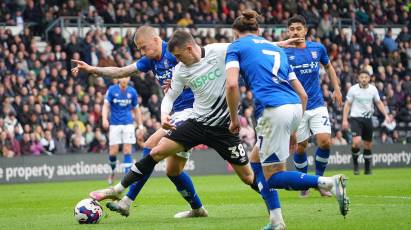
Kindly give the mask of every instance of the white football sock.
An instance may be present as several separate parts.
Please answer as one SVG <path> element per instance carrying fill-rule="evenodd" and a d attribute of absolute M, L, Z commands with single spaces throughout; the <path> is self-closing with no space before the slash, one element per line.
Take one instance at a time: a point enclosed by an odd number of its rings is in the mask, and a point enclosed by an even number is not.
<path fill-rule="evenodd" d="M 131 200 L 127 195 L 125 196 L 121 199 L 121 202 L 129 207 L 130 207 L 133 201 L 134 200 Z"/>
<path fill-rule="evenodd" d="M 125 189 L 125 187 L 120 183 L 119 183 L 114 186 L 114 190 L 118 193 L 122 193 Z"/>
<path fill-rule="evenodd" d="M 284 220 L 283 220 L 281 208 L 277 208 L 269 211 L 270 213 L 270 220 L 271 224 L 275 225 L 276 224 L 283 223 L 284 225 Z"/>
<path fill-rule="evenodd" d="M 318 187 L 321 189 L 330 190 L 332 189 L 334 184 L 334 180 L 330 177 L 325 177 L 321 176 L 320 178 L 319 176 L 318 183 Z"/>

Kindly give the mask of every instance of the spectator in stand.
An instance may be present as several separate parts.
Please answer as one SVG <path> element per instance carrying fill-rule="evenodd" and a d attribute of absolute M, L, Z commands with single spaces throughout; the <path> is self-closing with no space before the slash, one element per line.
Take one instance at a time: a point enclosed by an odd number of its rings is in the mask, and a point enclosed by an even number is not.
<path fill-rule="evenodd" d="M 102 1 L 90 1 L 89 8 L 81 7 L 72 0 L 57 5 L 58 1 L 22 1 L 20 10 L 24 24 L 42 21 L 38 24 L 24 25 L 20 34 L 15 34 L 9 29 L 0 28 L 0 124 L 0 130 L 4 130 L 4 121 L 9 119 L 9 112 L 4 113 L 4 108 L 9 107 L 17 116 L 15 120 L 23 127 L 25 133 L 31 133 L 39 126 L 57 136 L 58 132 L 70 138 L 72 130 L 67 128 L 71 113 L 76 113 L 84 126 L 89 126 L 87 134 L 89 139 L 100 127 L 101 107 L 106 89 L 113 83 L 108 80 L 96 80 L 82 73 L 74 77 L 68 70 L 72 69 L 70 59 L 84 59 L 90 63 L 96 62 L 100 65 L 121 66 L 131 64 L 130 60 L 139 59 L 142 55 L 131 42 L 133 38 L 133 31 L 129 30 L 123 34 L 109 28 L 105 30 L 95 29 L 86 32 L 86 37 L 80 37 L 78 33 L 71 33 L 66 41 L 61 28 L 57 27 L 51 30 L 48 41 L 44 41 L 44 26 L 62 15 L 80 15 L 99 23 L 89 17 L 89 9 L 98 17 L 102 17 L 105 22 L 117 23 L 131 17 L 135 23 L 155 22 L 164 25 L 187 21 L 189 25 L 191 20 L 194 24 L 215 23 L 232 23 L 237 14 L 246 8 L 258 9 L 264 17 L 265 23 L 283 23 L 290 15 L 303 13 L 311 15 L 312 28 L 309 38 L 323 43 L 340 78 L 343 88 L 343 95 L 355 81 L 354 75 L 365 67 L 372 75 L 372 80 L 379 90 L 380 98 L 386 97 L 387 106 L 394 115 L 398 128 L 406 133 L 411 129 L 408 125 L 410 118 L 408 104 L 411 93 L 411 45 L 409 28 L 410 16 L 404 1 L 395 1 L 387 2 L 375 1 L 367 2 L 367 8 L 355 1 L 349 4 L 334 3 L 329 6 L 313 0 L 287 2 L 283 4 L 274 1 L 201 1 L 169 2 L 163 0 L 149 1 L 120 2 L 112 0 Z M 147 132 L 151 132 L 159 124 L 147 108 L 152 95 L 162 96 L 152 74 L 139 73 L 131 79 L 141 96 L 141 104 L 146 117 Z M 202 46 L 212 42 L 229 42 L 231 38 L 225 30 L 202 31 L 191 25 L 190 31 Z M 19 10 L 11 11 L 14 1 L 3 1 L 0 5 L 0 23 L 21 23 Z M 358 23 L 351 39 L 347 35 L 336 23 L 340 18 L 349 19 L 355 16 Z M 376 26 L 395 23 L 403 25 L 397 37 L 389 29 L 384 40 L 378 38 Z M 244 89 L 241 112 L 252 127 L 255 123 L 249 101 Z M 341 112 L 330 104 L 329 110 L 334 129 L 340 129 L 337 124 L 341 123 Z M 265 30 L 262 36 L 271 41 L 285 39 L 285 34 L 270 30 Z M 24 139 L 20 128 L 10 126 L 14 133 L 16 139 Z M 322 71 L 321 78 L 322 84 L 329 84 L 329 77 Z M 398 132 L 398 141 L 409 139 L 404 132 Z M 167 31 L 161 28 L 159 33 L 163 39 L 167 40 Z M 40 36 L 41 42 L 46 42 L 44 49 L 33 36 Z M 379 126 L 382 121 L 378 113 L 374 115 Z M 42 137 L 38 129 L 35 135 Z M 57 137 L 55 141 L 57 150 Z"/>
<path fill-rule="evenodd" d="M 66 154 L 68 153 L 67 144 L 67 139 L 63 130 L 61 129 L 60 128 L 57 132 L 56 137 L 54 141 L 55 145 L 55 149 L 54 153 L 57 154 Z"/>
<path fill-rule="evenodd" d="M 42 153 L 46 153 L 46 152 L 41 143 L 40 144 L 40 139 L 41 137 L 35 133 L 31 133 L 30 136 L 30 147 L 31 155 L 38 156 L 42 154 Z"/>
<path fill-rule="evenodd" d="M 252 149 L 253 148 L 256 141 L 255 138 L 255 132 L 253 128 L 249 125 L 246 118 L 242 117 L 240 119 L 240 128 L 239 135 L 242 142 L 243 143 L 245 144 L 250 153 Z"/>
<path fill-rule="evenodd" d="M 158 99 L 158 96 L 156 94 L 152 94 L 148 103 L 148 107 L 150 112 L 153 118 L 154 117 L 159 123 L 160 119 L 160 109 L 161 103 Z"/>
<path fill-rule="evenodd" d="M 347 145 L 347 141 L 344 138 L 341 130 L 338 130 L 335 135 L 335 137 L 333 137 L 331 141 L 332 141 L 332 145 L 336 146 L 341 145 Z"/>
<path fill-rule="evenodd" d="M 46 151 L 50 153 L 55 153 L 56 149 L 55 141 L 52 135 L 51 131 L 47 130 L 46 129 L 44 137 L 41 138 L 40 142 L 44 149 L 44 151 Z"/>
<path fill-rule="evenodd" d="M 396 42 L 392 37 L 392 31 L 390 27 L 385 34 L 383 41 L 384 46 L 387 51 L 391 53 L 392 52 L 396 51 L 398 48 L 398 46 Z"/>
<path fill-rule="evenodd" d="M 7 158 L 11 158 L 15 156 L 19 156 L 20 154 L 18 151 L 17 147 L 16 149 L 15 138 L 14 140 L 11 138 L 9 133 L 5 131 L 1 131 L 0 134 L 0 152 L 2 156 Z"/>
<path fill-rule="evenodd" d="M 84 133 L 86 130 L 86 128 L 83 122 L 79 120 L 77 114 L 72 112 L 70 120 L 67 123 L 67 128 L 72 129 L 70 130 L 75 131 L 77 129 L 80 131 L 78 132 Z"/>

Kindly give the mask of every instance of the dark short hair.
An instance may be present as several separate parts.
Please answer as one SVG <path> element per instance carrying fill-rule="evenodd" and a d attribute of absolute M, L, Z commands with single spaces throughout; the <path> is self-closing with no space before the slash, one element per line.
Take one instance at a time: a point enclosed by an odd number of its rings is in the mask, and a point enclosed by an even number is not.
<path fill-rule="evenodd" d="M 288 28 L 291 24 L 296 23 L 301 23 L 305 28 L 306 26 L 306 21 L 304 17 L 300 15 L 295 15 L 297 16 L 294 16 L 289 19 L 287 25 L 288 23 Z"/>
<path fill-rule="evenodd" d="M 168 48 L 169 52 L 173 52 L 175 48 L 181 48 L 188 43 L 195 43 L 194 39 L 190 33 L 186 31 L 179 29 L 172 34 L 172 35 L 169 41 L 168 42 Z"/>
<path fill-rule="evenodd" d="M 232 28 L 242 33 L 245 32 L 250 32 L 257 31 L 259 28 L 259 24 L 258 24 L 261 19 L 260 15 L 255 11 L 253 10 L 247 10 L 243 12 L 242 13 L 242 14 L 236 18 L 232 25 Z"/>
<path fill-rule="evenodd" d="M 365 74 L 369 76 L 370 76 L 370 75 L 369 71 L 365 70 L 361 70 L 358 74 L 358 75 Z"/>

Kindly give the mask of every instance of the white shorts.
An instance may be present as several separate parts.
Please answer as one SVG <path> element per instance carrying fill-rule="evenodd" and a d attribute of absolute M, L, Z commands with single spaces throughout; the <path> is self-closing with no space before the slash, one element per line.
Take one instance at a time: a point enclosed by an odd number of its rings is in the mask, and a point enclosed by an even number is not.
<path fill-rule="evenodd" d="M 324 133 L 331 134 L 331 128 L 328 111 L 326 107 L 319 107 L 314 109 L 305 111 L 302 118 L 301 122 L 298 128 L 297 135 L 297 142 L 300 143 L 308 139 L 311 135 L 312 134 L 317 135 L 315 134 Z"/>
<path fill-rule="evenodd" d="M 135 131 L 135 127 L 132 123 L 128 125 L 110 125 L 109 130 L 109 145 L 128 144 L 135 144 L 136 142 Z"/>
<path fill-rule="evenodd" d="M 176 112 L 171 115 L 172 123 L 173 124 L 177 126 L 178 126 L 183 122 L 186 120 L 187 120 L 192 117 L 193 109 L 191 108 L 187 108 L 183 110 Z M 180 152 L 176 154 L 178 156 L 187 159 L 189 159 L 191 152 L 191 150 L 190 150 L 186 152 Z"/>
<path fill-rule="evenodd" d="M 257 135 L 257 146 L 260 150 L 260 160 L 262 165 L 270 165 L 285 162 L 289 155 L 290 135 L 296 131 L 301 120 L 302 114 L 302 108 L 301 104 L 288 104 L 273 108 L 265 108 L 262 115 L 258 120 L 256 129 Z"/>

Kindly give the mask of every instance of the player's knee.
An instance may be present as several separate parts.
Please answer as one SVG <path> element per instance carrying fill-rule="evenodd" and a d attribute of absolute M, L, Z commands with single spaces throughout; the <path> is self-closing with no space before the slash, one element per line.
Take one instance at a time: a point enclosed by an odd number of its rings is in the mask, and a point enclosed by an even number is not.
<path fill-rule="evenodd" d="M 360 148 L 361 146 L 361 139 L 357 138 L 353 138 L 353 145 L 352 143 L 353 148 Z"/>
<path fill-rule="evenodd" d="M 151 149 L 155 147 L 157 145 L 152 141 L 151 141 L 149 139 L 143 144 L 145 145 L 142 147 L 147 148 Z"/>
<path fill-rule="evenodd" d="M 321 140 L 318 143 L 319 148 L 324 149 L 330 149 L 331 143 L 331 142 L 330 138 L 325 138 Z"/>
<path fill-rule="evenodd" d="M 298 143 L 297 150 L 297 154 L 301 154 L 305 153 L 308 143 L 305 141 L 304 142 Z"/>
<path fill-rule="evenodd" d="M 173 162 L 171 163 L 167 162 L 166 173 L 168 177 L 174 177 L 179 175 L 183 172 L 185 164 L 185 162 Z"/>
<path fill-rule="evenodd" d="M 246 174 L 248 175 L 243 175 L 241 178 L 241 179 L 245 184 L 249 185 L 253 185 L 254 181 L 254 175 L 252 174 Z"/>
<path fill-rule="evenodd" d="M 150 154 L 153 159 L 158 162 L 166 158 L 167 156 L 167 154 L 165 150 L 164 152 L 161 148 L 157 147 L 156 147 L 151 150 Z"/>
<path fill-rule="evenodd" d="M 372 143 L 367 141 L 365 141 L 364 144 L 364 149 L 370 150 L 372 147 Z"/>
<path fill-rule="evenodd" d="M 182 172 L 183 171 L 178 168 L 167 168 L 166 171 L 166 175 L 169 177 L 175 177 L 181 174 Z"/>

